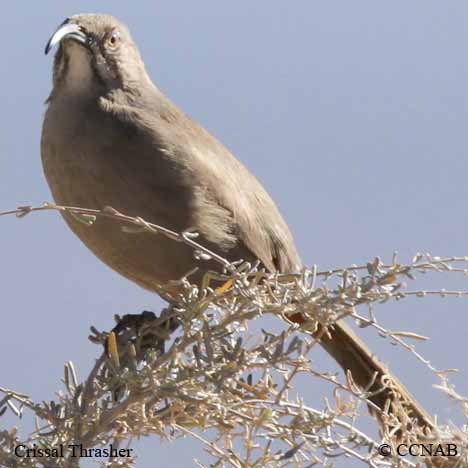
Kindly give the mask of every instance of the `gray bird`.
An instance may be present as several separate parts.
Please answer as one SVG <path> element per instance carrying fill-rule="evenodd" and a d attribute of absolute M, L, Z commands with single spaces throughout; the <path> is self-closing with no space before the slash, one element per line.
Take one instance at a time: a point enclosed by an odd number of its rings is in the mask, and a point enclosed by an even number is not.
<path fill-rule="evenodd" d="M 84 14 L 68 18 L 53 35 L 47 44 L 46 53 L 55 45 L 60 44 L 54 60 L 53 89 L 49 98 L 42 131 L 41 150 L 44 172 L 57 204 L 98 209 L 110 206 L 121 212 L 180 232 L 191 229 L 200 234 L 197 241 L 228 260 L 260 261 L 267 270 L 292 273 L 301 269 L 301 263 L 290 232 L 271 198 L 252 174 L 220 143 L 167 99 L 149 78 L 138 50 L 125 26 L 111 16 Z M 113 220 L 99 218 L 91 228 L 64 212 L 65 220 L 70 228 L 93 253 L 111 268 L 142 287 L 156 292 L 170 281 L 179 279 L 197 266 L 201 267 L 189 280 L 199 284 L 205 270 L 220 270 L 215 262 L 197 263 L 192 248 L 167 238 L 146 233 L 132 236 L 118 228 Z M 389 372 L 341 320 L 322 337 L 321 344 L 345 371 L 351 371 L 355 383 L 365 388 L 376 374 L 374 388 L 379 388 L 381 378 Z M 398 393 L 419 425 L 431 427 L 431 419 L 397 380 L 392 378 L 392 387 L 370 398 L 383 410 L 386 400 Z M 299 322 L 304 320 L 298 315 L 294 318 Z"/>

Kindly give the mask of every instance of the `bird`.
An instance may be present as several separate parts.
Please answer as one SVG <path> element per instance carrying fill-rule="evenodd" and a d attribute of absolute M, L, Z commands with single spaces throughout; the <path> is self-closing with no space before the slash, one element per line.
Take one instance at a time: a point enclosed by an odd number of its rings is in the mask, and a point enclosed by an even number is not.
<path fill-rule="evenodd" d="M 60 205 L 97 209 L 110 206 L 119 212 L 180 232 L 192 230 L 198 234 L 197 242 L 231 262 L 241 260 L 260 263 L 267 272 L 292 273 L 300 271 L 303 266 L 290 231 L 273 200 L 253 174 L 215 138 L 171 102 L 152 81 L 127 27 L 113 16 L 100 14 L 79 14 L 67 18 L 52 35 L 46 46 L 46 54 L 57 45 L 53 68 L 53 86 L 47 101 L 41 136 L 41 155 L 44 173 L 55 202 Z M 91 228 L 66 211 L 62 216 L 72 231 L 98 258 L 112 269 L 145 289 L 156 292 L 191 272 L 190 281 L 200 285 L 204 271 L 221 268 L 212 260 L 204 260 L 202 268 L 195 257 L 192 247 L 169 238 L 145 233 L 133 236 L 116 227 L 114 220 L 99 217 Z M 392 384 L 368 398 L 384 412 L 390 407 L 386 400 L 403 401 L 418 427 L 433 427 L 432 419 L 405 388 L 375 356 L 343 320 L 339 320 L 320 335 L 320 343 L 359 387 L 378 389 L 384 377 Z M 289 318 L 302 326 L 306 320 L 299 314 Z"/>

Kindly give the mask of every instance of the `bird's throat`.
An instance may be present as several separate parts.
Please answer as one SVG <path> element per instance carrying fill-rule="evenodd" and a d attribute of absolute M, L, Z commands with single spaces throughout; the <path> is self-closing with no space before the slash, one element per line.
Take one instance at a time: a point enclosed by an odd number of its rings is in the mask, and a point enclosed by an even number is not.
<path fill-rule="evenodd" d="M 67 58 L 65 66 L 62 72 L 62 85 L 69 93 L 78 94 L 82 94 L 89 93 L 90 89 L 94 86 L 93 72 L 90 53 L 85 48 L 78 44 L 70 41 L 66 46 L 65 54 Z"/>

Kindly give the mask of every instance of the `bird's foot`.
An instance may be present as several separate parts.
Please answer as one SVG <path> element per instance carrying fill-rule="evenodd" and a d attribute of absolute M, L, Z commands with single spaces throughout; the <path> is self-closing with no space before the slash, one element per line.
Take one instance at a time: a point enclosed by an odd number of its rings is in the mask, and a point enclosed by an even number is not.
<path fill-rule="evenodd" d="M 149 352 L 155 352 L 157 357 L 165 352 L 165 341 L 169 340 L 171 335 L 178 327 L 177 312 L 173 306 L 170 306 L 166 309 L 164 309 L 158 318 L 155 313 L 148 311 L 144 311 L 140 314 L 127 314 L 122 317 L 116 316 L 116 326 L 108 333 L 104 343 L 107 356 L 117 368 L 133 366 L 147 357 Z"/>
<path fill-rule="evenodd" d="M 133 361 L 140 361 L 144 358 L 147 351 L 151 350 L 156 351 L 159 355 L 164 352 L 164 342 L 170 339 L 172 333 L 176 330 L 179 325 L 179 321 L 178 317 L 181 311 L 171 305 L 162 311 L 159 317 L 154 312 L 144 311 L 140 314 L 128 314 L 121 317 L 117 315 L 115 317 L 117 324 L 110 332 L 99 332 L 95 327 L 91 327 L 92 334 L 89 337 L 90 341 L 104 346 L 107 355 L 112 359 L 114 363 L 120 362 L 119 367 L 125 365 L 127 354 L 131 355 Z"/>
<path fill-rule="evenodd" d="M 140 363 L 152 361 L 165 353 L 165 342 L 170 339 L 171 335 L 177 328 L 179 324 L 178 315 L 181 312 L 171 305 L 162 311 L 159 317 L 153 312 L 144 311 L 140 314 L 127 314 L 122 317 L 116 316 L 116 326 L 109 332 L 100 333 L 92 326 L 93 335 L 89 337 L 92 342 L 104 345 L 107 361 L 107 371 L 109 375 L 116 376 L 120 375 L 125 368 L 135 371 Z M 113 401 L 119 401 L 126 392 L 128 386 L 117 380 L 113 384 L 112 393 Z"/>

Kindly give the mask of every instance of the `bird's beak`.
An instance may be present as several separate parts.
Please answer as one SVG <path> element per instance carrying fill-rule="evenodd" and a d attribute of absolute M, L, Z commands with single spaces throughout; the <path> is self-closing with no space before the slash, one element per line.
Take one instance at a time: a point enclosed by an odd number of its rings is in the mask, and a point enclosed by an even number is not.
<path fill-rule="evenodd" d="M 46 45 L 45 50 L 46 56 L 54 46 L 59 43 L 65 38 L 73 39 L 80 43 L 80 44 L 87 45 L 88 41 L 88 37 L 81 27 L 76 24 L 67 22 L 68 20 L 60 26 L 50 38 Z"/>

